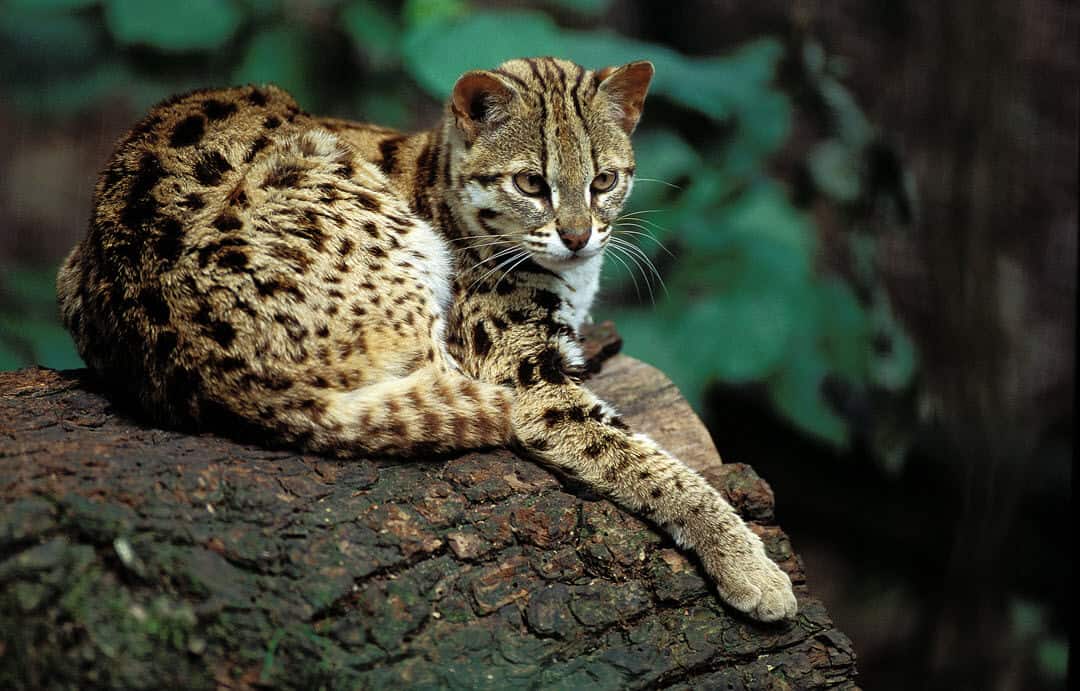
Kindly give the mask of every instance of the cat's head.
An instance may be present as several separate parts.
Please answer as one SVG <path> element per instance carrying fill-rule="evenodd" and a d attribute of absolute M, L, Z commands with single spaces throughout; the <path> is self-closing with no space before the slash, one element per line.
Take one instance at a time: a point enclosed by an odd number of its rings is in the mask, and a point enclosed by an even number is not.
<path fill-rule="evenodd" d="M 564 60 L 537 58 L 512 60 L 493 70 L 467 72 L 457 81 L 449 105 L 456 174 L 453 187 L 473 232 L 492 237 L 493 247 L 501 249 L 524 248 L 540 264 L 554 270 L 566 270 L 601 252 L 610 238 L 613 224 L 631 191 L 635 166 L 630 136 L 638 122 L 654 70 L 650 62 L 639 62 L 593 71 Z"/>

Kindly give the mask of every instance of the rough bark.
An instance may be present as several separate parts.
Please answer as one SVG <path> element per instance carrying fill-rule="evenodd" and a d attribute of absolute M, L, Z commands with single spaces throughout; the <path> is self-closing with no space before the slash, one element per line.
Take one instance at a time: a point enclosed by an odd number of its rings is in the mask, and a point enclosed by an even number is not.
<path fill-rule="evenodd" d="M 706 431 L 671 383 L 653 368 L 617 355 L 593 378 L 592 387 L 620 407 L 630 425 L 650 433 L 728 493 L 795 581 L 801 610 L 796 622 L 770 626 L 754 623 L 721 606 L 696 565 L 650 525 L 506 450 L 408 462 L 371 460 L 341 461 L 141 426 L 113 410 L 84 372 L 35 368 L 0 374 L 0 687 L 208 687 L 377 688 L 403 686 L 466 688 L 855 688 L 853 647 L 806 588 L 800 562 L 773 518 L 772 490 L 744 464 L 722 465 Z M 588 350 L 595 365 L 618 350 L 618 337 L 611 328 L 595 331 Z"/>

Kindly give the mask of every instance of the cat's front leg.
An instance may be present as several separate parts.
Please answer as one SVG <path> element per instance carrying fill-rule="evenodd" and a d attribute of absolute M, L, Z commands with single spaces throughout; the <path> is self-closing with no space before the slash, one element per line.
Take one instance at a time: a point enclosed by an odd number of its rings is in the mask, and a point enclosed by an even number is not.
<path fill-rule="evenodd" d="M 797 607 L 790 579 L 766 554 L 761 540 L 751 531 L 721 494 L 693 470 L 669 454 L 647 436 L 630 432 L 610 407 L 583 387 L 569 380 L 558 385 L 543 381 L 517 390 L 512 416 L 514 430 L 520 442 L 540 460 L 558 468 L 628 508 L 645 516 L 668 531 L 680 545 L 696 552 L 718 588 L 721 598 L 734 608 L 764 622 L 794 617 Z"/>

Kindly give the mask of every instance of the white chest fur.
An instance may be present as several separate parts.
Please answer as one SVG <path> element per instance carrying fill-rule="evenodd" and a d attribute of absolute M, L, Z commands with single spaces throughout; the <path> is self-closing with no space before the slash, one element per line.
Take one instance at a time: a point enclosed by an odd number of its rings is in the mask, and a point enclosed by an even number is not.
<path fill-rule="evenodd" d="M 556 290 L 568 308 L 567 316 L 576 330 L 588 319 L 592 304 L 598 291 L 603 255 L 599 254 L 576 266 L 559 273 L 564 280 L 556 283 Z"/>

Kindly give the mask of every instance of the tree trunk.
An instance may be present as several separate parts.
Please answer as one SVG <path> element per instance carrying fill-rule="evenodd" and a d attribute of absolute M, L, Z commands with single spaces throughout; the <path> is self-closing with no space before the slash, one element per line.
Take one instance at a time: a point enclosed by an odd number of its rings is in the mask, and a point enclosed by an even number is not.
<path fill-rule="evenodd" d="M 794 624 L 756 624 L 721 606 L 696 565 L 652 526 L 507 450 L 411 461 L 335 460 L 144 427 L 113 411 L 85 372 L 34 368 L 0 374 L 0 687 L 50 686 L 378 688 L 398 686 L 473 688 L 854 688 L 855 658 L 850 641 L 834 628 L 823 607 L 807 590 L 799 560 L 773 518 L 771 489 L 744 464 L 722 465 L 705 428 L 668 380 L 656 370 L 625 356 L 615 356 L 592 381 L 593 389 L 622 409 L 629 424 L 655 438 L 727 492 L 795 582 L 801 611 Z M 596 367 L 619 349 L 611 326 L 594 330 L 587 348 Z"/>

